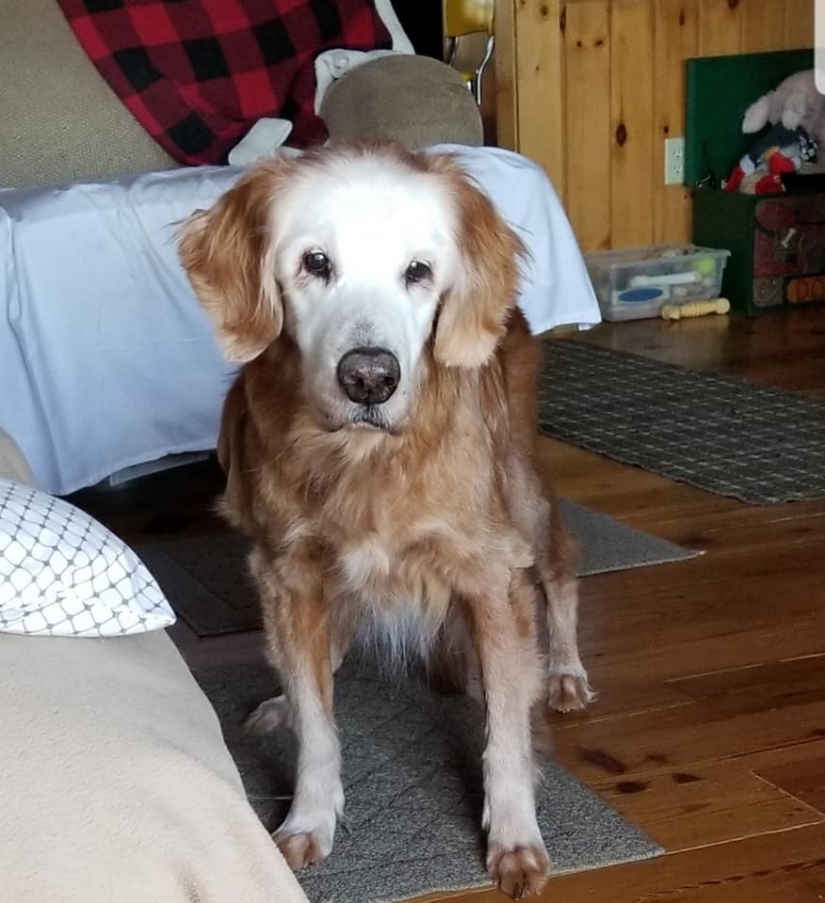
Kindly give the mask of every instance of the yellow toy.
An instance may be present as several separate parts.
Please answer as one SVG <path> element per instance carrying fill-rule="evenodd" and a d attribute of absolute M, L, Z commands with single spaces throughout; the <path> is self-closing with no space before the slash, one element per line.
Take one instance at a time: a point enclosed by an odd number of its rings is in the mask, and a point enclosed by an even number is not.
<path fill-rule="evenodd" d="M 684 318 L 693 318 L 713 314 L 726 315 L 730 310 L 730 302 L 724 298 L 719 298 L 714 300 L 689 302 L 681 305 L 667 304 L 661 308 L 661 317 L 667 320 L 678 320 Z"/>

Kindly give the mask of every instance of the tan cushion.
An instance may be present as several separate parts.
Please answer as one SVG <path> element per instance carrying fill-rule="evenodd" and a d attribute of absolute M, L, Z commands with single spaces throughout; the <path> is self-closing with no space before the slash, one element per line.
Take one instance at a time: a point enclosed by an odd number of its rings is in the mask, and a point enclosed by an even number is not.
<path fill-rule="evenodd" d="M 55 0 L 0 0 L 0 181 L 0 187 L 17 187 L 171 168 L 178 165 L 135 120 L 104 81 L 81 48 Z"/>
<path fill-rule="evenodd" d="M 355 68 L 328 89 L 322 102 L 321 115 L 332 139 L 384 139 L 395 140 L 412 149 L 416 149 L 442 143 L 449 143 L 479 146 L 483 144 L 482 120 L 476 104 L 462 76 L 448 65 L 428 57 L 400 54 L 378 58 Z"/>
<path fill-rule="evenodd" d="M 0 636 L 0 710 L 4 715 L 0 740 L 0 870 L 4 887 L 0 898 L 12 903 L 308 903 L 291 871 L 245 797 L 238 772 L 223 741 L 218 719 L 170 640 L 162 631 L 133 636 L 96 639 Z"/>

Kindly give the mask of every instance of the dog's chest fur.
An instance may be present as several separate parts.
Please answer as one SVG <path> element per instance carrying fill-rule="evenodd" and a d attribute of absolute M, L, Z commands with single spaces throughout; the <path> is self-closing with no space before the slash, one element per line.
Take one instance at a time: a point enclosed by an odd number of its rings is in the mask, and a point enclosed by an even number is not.
<path fill-rule="evenodd" d="M 532 565 L 532 552 L 510 524 L 492 484 L 491 474 L 468 474 L 467 480 L 445 482 L 424 472 L 423 481 L 407 482 L 399 478 L 373 495 L 367 485 L 347 482 L 336 486 L 319 507 L 311 530 L 322 538 L 331 590 L 366 610 L 366 614 L 406 618 L 417 616 L 436 626 L 445 616 L 454 592 L 478 591 L 468 582 L 468 575 L 480 576 L 492 566 L 508 569 Z"/>
<path fill-rule="evenodd" d="M 421 622 L 424 630 L 438 626 L 446 614 L 454 590 L 458 588 L 464 574 L 476 572 L 487 559 L 500 556 L 502 549 L 509 549 L 508 530 L 498 512 L 491 473 L 467 473 L 466 479 L 444 478 L 447 469 L 439 465 L 437 453 L 430 462 L 418 459 L 416 471 L 404 466 L 401 455 L 374 456 L 360 466 L 346 466 L 336 473 L 333 467 L 322 468 L 328 479 L 315 487 L 314 499 L 304 495 L 305 534 L 320 543 L 328 593 L 351 610 L 354 605 L 367 620 L 389 620 L 393 630 L 398 621 Z"/>
<path fill-rule="evenodd" d="M 334 552 L 335 561 L 332 585 L 338 598 L 351 612 L 354 608 L 360 627 L 380 636 L 398 651 L 398 647 L 410 645 L 425 649 L 446 617 L 451 599 L 451 587 L 439 559 L 420 546 L 395 547 L 390 538 L 375 534 L 352 539 Z"/>

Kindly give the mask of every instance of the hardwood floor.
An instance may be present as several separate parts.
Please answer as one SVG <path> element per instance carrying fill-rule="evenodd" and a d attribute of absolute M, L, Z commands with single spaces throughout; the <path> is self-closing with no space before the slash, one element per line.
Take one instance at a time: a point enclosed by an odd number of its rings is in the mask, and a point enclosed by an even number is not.
<path fill-rule="evenodd" d="M 555 754 L 564 765 L 667 848 L 666 855 L 650 861 L 552 878 L 544 899 L 570 903 L 807 903 L 825 899 L 825 500 L 760 508 L 706 493 L 557 442 L 542 439 L 542 459 L 563 494 L 665 538 L 707 552 L 694 560 L 587 578 L 582 581 L 581 645 L 583 657 L 601 697 L 586 714 L 554 718 Z M 582 339 L 697 368 L 729 373 L 825 399 L 825 308 L 756 318 L 718 318 L 668 324 L 653 320 L 600 327 Z M 171 494 L 162 484 L 134 496 L 83 497 L 85 505 L 132 537 L 160 530 L 214 529 L 214 520 L 203 512 L 218 480 L 208 466 Z M 175 639 L 192 662 L 259 654 L 255 636 L 198 641 L 182 627 Z M 427 898 L 491 903 L 504 898 L 492 890 Z"/>

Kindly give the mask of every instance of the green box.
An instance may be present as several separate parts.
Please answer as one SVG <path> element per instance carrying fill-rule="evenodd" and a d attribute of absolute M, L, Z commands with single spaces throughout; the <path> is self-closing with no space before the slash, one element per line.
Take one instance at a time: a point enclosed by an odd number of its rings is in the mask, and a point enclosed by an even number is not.
<path fill-rule="evenodd" d="M 729 250 L 731 254 L 724 272 L 721 294 L 729 299 L 733 308 L 751 313 L 791 305 L 825 300 L 825 193 L 818 191 L 755 195 L 723 191 L 719 188 L 757 136 L 741 134 L 741 120 L 748 106 L 793 73 L 814 67 L 813 50 L 799 50 L 695 59 L 687 61 L 687 83 L 685 183 L 693 188 L 693 241 L 702 246 Z M 825 148 L 820 148 L 820 157 L 825 156 Z"/>

